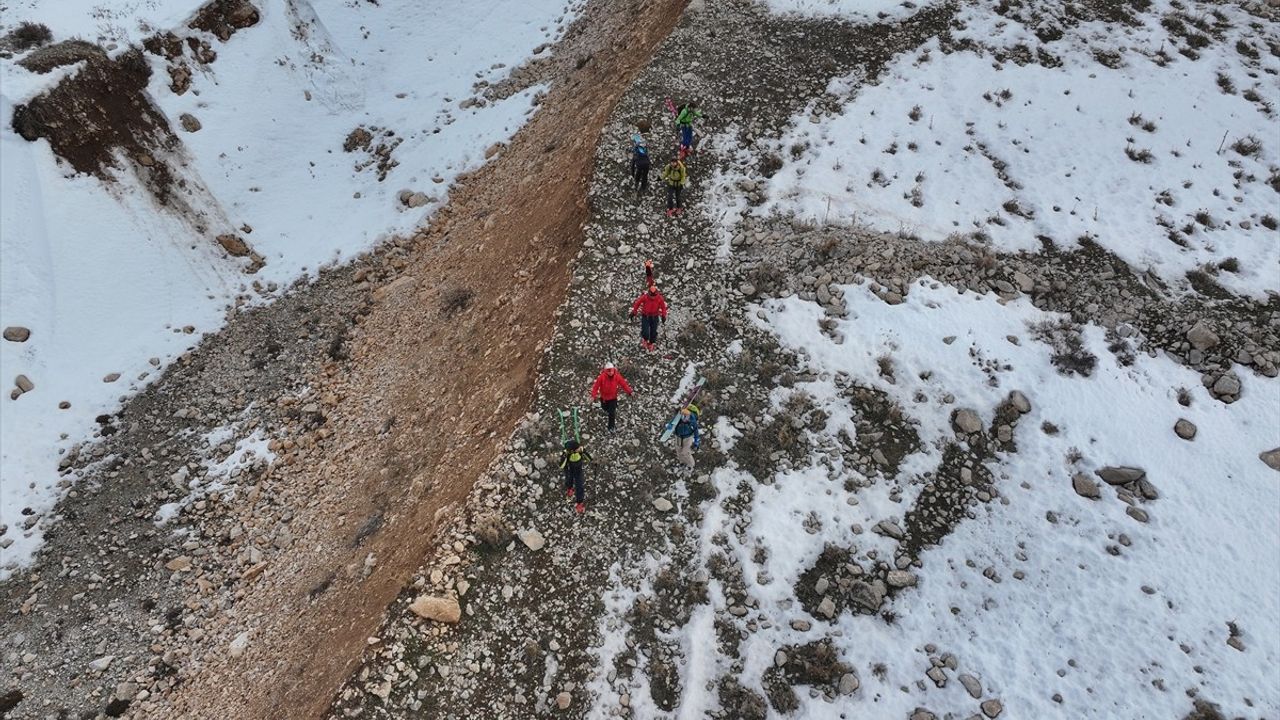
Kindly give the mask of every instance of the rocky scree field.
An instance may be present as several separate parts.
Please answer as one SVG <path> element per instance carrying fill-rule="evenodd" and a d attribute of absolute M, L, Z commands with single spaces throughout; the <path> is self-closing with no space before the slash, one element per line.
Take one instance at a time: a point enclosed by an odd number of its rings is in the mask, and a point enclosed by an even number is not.
<path fill-rule="evenodd" d="M 1277 657 L 1280 459 L 1280 300 L 1277 295 L 1275 155 L 1217 147 L 1225 127 L 1261 140 L 1276 100 L 1274 11 L 1261 5 L 789 2 L 696 2 L 627 95 L 600 139 L 588 234 L 531 413 L 467 503 L 468 521 L 441 537 L 333 708 L 332 717 L 722 717 L 727 718 L 1272 717 L 1280 708 L 1268 669 Z M 641 118 L 663 127 L 662 97 L 697 99 L 708 112 L 684 218 L 663 219 L 658 197 L 634 198 L 626 185 L 626 136 Z M 588 514 L 576 517 L 558 488 L 556 409 L 579 403 L 602 362 L 615 360 L 639 392 L 621 403 L 621 431 L 606 436 L 598 411 L 588 410 Z M 690 478 L 653 439 L 694 375 L 710 380 L 702 402 L 707 441 Z M 624 313 L 650 256 L 673 309 L 659 357 L 639 350 Z M 1146 162 L 1124 152 L 1145 124 L 1175 128 L 1193 115 L 1200 127 Z M 1056 104 L 1043 116 L 1036 106 L 1056 95 L 1080 98 L 1080 121 Z M 1208 227 L 1188 208 L 1212 207 L 1221 219 Z"/>

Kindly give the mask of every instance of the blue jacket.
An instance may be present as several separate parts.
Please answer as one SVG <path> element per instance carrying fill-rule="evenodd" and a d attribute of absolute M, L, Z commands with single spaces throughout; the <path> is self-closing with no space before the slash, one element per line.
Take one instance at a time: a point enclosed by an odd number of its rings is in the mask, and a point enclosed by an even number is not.
<path fill-rule="evenodd" d="M 674 429 L 674 433 L 677 437 L 684 438 L 693 437 L 696 443 L 700 441 L 700 434 L 696 415 L 691 414 L 688 420 L 681 419 L 677 423 Z"/>

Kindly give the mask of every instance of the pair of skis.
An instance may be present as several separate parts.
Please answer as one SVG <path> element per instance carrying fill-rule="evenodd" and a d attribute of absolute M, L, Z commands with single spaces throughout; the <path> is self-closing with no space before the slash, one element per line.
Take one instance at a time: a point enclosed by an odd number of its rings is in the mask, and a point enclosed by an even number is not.
<path fill-rule="evenodd" d="M 578 409 L 577 406 L 567 410 L 563 409 L 558 412 L 561 446 L 564 447 L 570 438 L 569 431 L 572 430 L 572 439 L 581 444 Z"/>
<path fill-rule="evenodd" d="M 671 420 L 666 423 L 659 438 L 659 442 L 666 442 L 671 438 L 679 421 L 682 409 L 694 401 L 698 397 L 706 382 L 706 377 L 698 377 L 694 382 L 693 386 L 688 390 L 682 398 L 680 404 Z"/>

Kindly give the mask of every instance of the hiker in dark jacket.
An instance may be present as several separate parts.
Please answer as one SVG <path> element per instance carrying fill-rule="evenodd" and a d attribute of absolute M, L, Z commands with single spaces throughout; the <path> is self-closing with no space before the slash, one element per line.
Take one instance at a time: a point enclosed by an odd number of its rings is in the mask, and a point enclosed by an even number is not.
<path fill-rule="evenodd" d="M 642 134 L 638 132 L 632 135 L 632 148 L 630 164 L 630 172 L 633 186 L 638 196 L 649 190 L 649 176 L 651 165 L 649 151 L 646 140 Z"/>
<path fill-rule="evenodd" d="M 564 471 L 564 485 L 566 496 L 575 499 L 575 511 L 580 514 L 585 512 L 584 464 L 592 459 L 591 455 L 582 447 L 578 441 L 571 439 L 565 442 L 564 447 L 560 460 L 560 466 Z"/>
<path fill-rule="evenodd" d="M 615 415 L 618 402 L 619 391 L 625 392 L 629 396 L 633 395 L 632 389 L 626 380 L 616 368 L 612 362 L 608 362 L 596 379 L 591 389 L 591 397 L 600 401 L 602 409 L 606 412 L 608 419 L 608 431 L 613 432 L 615 428 Z"/>

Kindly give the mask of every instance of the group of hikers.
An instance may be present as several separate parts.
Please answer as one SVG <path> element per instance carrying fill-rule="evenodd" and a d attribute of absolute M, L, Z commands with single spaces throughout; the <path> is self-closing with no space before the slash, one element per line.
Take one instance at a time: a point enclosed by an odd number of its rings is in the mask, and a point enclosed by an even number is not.
<path fill-rule="evenodd" d="M 659 174 L 666 186 L 666 215 L 679 216 L 683 211 L 682 190 L 689 180 L 685 160 L 696 151 L 693 122 L 704 114 L 690 103 L 676 108 L 668 99 L 667 108 L 674 116 L 679 139 L 671 160 Z M 644 289 L 631 305 L 630 318 L 639 317 L 641 332 L 640 347 L 649 352 L 657 348 L 659 327 L 668 317 L 668 304 L 657 286 L 653 261 L 644 261 Z M 573 437 L 562 437 L 563 450 L 558 464 L 563 471 L 563 487 L 567 498 L 574 500 L 576 513 L 585 513 L 585 464 L 593 458 L 576 434 L 576 427 Z M 692 474 L 695 464 L 693 453 L 700 445 L 699 408 L 690 400 L 683 404 L 673 422 L 670 434 L 675 443 L 675 455 L 682 473 Z M 619 394 L 634 395 L 630 384 L 612 362 L 607 362 L 595 379 L 589 392 L 593 402 L 598 401 L 607 419 L 607 433 L 615 432 Z M 630 177 L 637 195 L 641 196 L 649 190 L 650 153 L 646 135 L 652 127 L 647 120 L 640 120 L 632 137 Z"/>
<path fill-rule="evenodd" d="M 684 161 L 697 151 L 693 127 L 694 121 L 703 118 L 703 113 L 693 104 L 685 104 L 677 108 L 668 100 L 668 108 L 674 116 L 680 139 L 670 160 L 658 174 L 666 188 L 666 213 L 669 217 L 683 214 L 683 190 L 688 182 L 688 172 Z M 651 168 L 651 159 L 647 136 L 651 128 L 649 121 L 641 120 L 631 138 L 630 178 L 638 197 L 649 192 L 649 176 Z"/>

